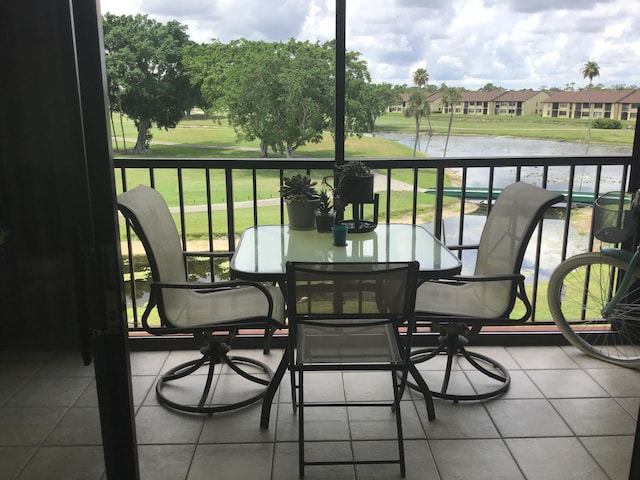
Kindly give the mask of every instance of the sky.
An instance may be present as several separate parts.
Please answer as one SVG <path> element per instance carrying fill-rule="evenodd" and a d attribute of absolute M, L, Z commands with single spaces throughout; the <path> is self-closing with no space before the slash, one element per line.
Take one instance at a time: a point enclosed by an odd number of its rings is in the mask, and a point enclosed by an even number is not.
<path fill-rule="evenodd" d="M 580 73 L 586 62 L 594 61 L 599 65 L 600 75 L 593 80 L 593 84 L 640 86 L 640 0 L 347 0 L 346 50 L 359 52 L 366 62 L 373 82 L 412 85 L 413 71 L 424 67 L 429 75 L 429 84 L 478 89 L 489 83 L 508 89 L 539 89 L 543 87 L 583 88 L 590 82 Z M 143 13 L 163 23 L 174 19 L 188 27 L 187 32 L 193 41 L 204 44 L 216 38 L 225 43 L 238 38 L 269 41 L 285 41 L 291 38 L 323 42 L 335 38 L 335 0 L 100 0 L 102 13 L 125 14 Z"/>

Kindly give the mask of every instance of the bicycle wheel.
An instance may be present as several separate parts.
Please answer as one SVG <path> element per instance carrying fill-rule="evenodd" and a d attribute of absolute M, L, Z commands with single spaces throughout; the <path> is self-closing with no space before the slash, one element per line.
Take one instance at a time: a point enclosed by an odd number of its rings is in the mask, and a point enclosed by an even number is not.
<path fill-rule="evenodd" d="M 597 358 L 626 367 L 640 367 L 640 268 L 635 271 L 636 280 L 630 285 L 628 295 L 620 301 L 611 314 L 604 318 L 602 312 L 615 291 L 618 284 L 628 267 L 627 263 L 620 259 L 604 256 L 594 251 L 574 256 L 561 263 L 550 277 L 548 288 L 548 301 L 552 318 L 565 337 L 570 343 L 584 352 Z"/>

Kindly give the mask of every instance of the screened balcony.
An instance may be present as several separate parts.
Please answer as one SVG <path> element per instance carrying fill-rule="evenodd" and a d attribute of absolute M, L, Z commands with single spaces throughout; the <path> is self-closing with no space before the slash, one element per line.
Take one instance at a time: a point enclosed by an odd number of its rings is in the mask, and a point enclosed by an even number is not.
<path fill-rule="evenodd" d="M 549 275 L 562 260 L 576 253 L 600 248 L 600 243 L 591 235 L 592 203 L 602 192 L 628 190 L 631 179 L 631 157 L 604 157 L 371 159 L 365 161 L 376 171 L 376 191 L 381 195 L 378 222 L 422 224 L 448 245 L 472 245 L 477 242 L 488 208 L 502 187 L 514 181 L 522 180 L 565 194 L 565 202 L 552 208 L 530 242 L 522 270 L 527 278 L 528 293 L 534 305 L 533 316 L 527 323 L 516 327 L 485 329 L 479 342 L 496 345 L 533 344 L 563 344 L 563 339 L 556 331 L 547 308 L 546 287 Z M 119 159 L 115 161 L 118 191 L 143 183 L 158 188 L 165 196 L 174 213 L 185 251 L 215 251 L 218 257 L 192 265 L 195 278 L 227 278 L 229 261 L 242 230 L 253 225 L 287 222 L 284 205 L 277 192 L 283 177 L 302 170 L 319 182 L 333 173 L 333 159 L 258 160 L 240 159 Z M 140 316 L 146 301 L 144 254 L 132 233 L 121 224 L 122 244 L 128 299 L 128 322 L 133 340 L 143 342 L 146 336 L 140 334 Z M 462 250 L 463 272 L 471 272 L 474 258 L 471 250 Z M 240 178 L 244 179 L 241 196 L 238 192 Z M 245 333 L 244 341 L 254 338 L 249 331 Z"/>

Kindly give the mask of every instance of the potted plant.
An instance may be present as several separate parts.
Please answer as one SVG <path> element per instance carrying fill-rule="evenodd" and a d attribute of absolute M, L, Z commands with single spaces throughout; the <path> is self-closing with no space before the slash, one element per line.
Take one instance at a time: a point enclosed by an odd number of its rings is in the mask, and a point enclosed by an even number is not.
<path fill-rule="evenodd" d="M 348 160 L 343 164 L 335 167 L 339 178 L 338 185 L 339 196 L 343 205 L 350 203 L 363 203 L 372 201 L 374 193 L 374 176 L 369 167 L 363 162 L 359 160 Z"/>
<path fill-rule="evenodd" d="M 308 175 L 301 174 L 297 174 L 290 177 L 284 177 L 283 182 L 280 188 L 280 195 L 286 201 L 289 224 L 289 228 L 293 230 L 310 230 L 315 228 L 315 212 L 320 198 L 315 186 L 318 182 L 312 182 Z"/>
<path fill-rule="evenodd" d="M 325 189 L 319 193 L 319 201 L 317 205 L 315 218 L 316 222 L 316 227 L 318 232 L 331 232 L 331 228 L 335 222 L 335 213 L 332 208 L 332 201 L 328 191 Z"/>

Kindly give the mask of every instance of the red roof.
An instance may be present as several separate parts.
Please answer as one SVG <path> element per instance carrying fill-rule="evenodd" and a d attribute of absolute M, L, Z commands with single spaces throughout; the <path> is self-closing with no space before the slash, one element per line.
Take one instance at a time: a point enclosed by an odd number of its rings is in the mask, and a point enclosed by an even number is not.
<path fill-rule="evenodd" d="M 626 97 L 637 91 L 631 90 L 592 90 L 590 91 L 563 91 L 555 93 L 545 100 L 545 103 L 601 103 L 619 103 Z M 623 103 L 630 103 L 626 101 Z"/>
<path fill-rule="evenodd" d="M 543 92 L 536 90 L 520 90 L 518 91 L 509 91 L 503 92 L 500 96 L 495 99 L 495 101 L 511 101 L 524 102 Z"/>

